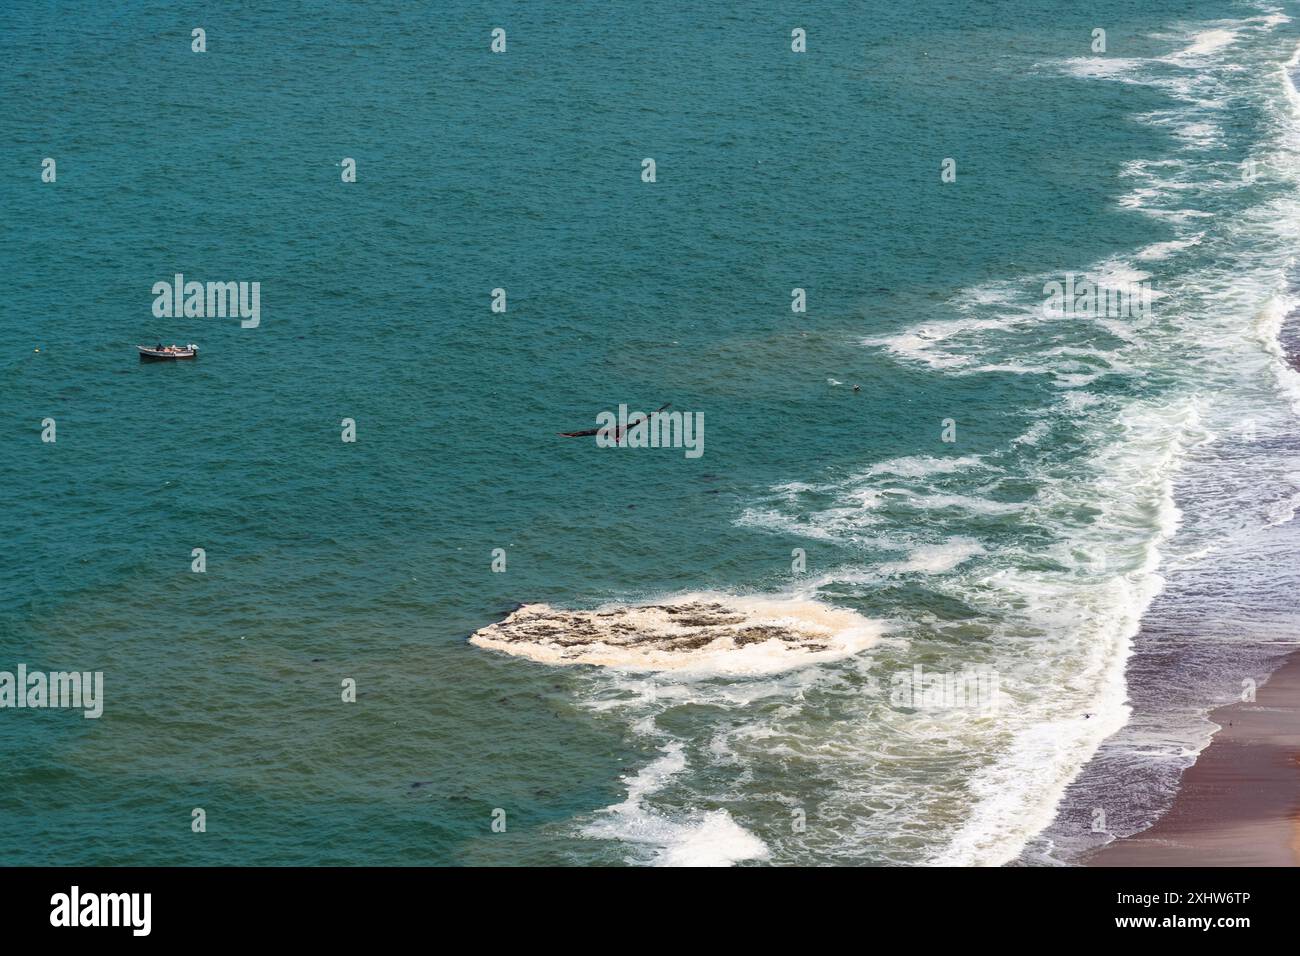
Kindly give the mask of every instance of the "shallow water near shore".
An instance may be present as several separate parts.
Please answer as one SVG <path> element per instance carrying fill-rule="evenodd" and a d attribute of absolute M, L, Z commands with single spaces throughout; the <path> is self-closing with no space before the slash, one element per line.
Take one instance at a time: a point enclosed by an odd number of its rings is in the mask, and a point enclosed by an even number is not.
<path fill-rule="evenodd" d="M 428 15 L 405 7 L 320 5 L 306 30 L 295 10 L 214 13 L 208 55 L 189 53 L 189 20 L 151 3 L 113 14 L 88 6 L 68 29 L 21 9 L 0 10 L 1 132 L 20 165 L 0 182 L 7 300 L 0 319 L 0 666 L 104 671 L 104 715 L 0 712 L 0 861 L 105 864 L 979 864 L 1071 862 L 1098 842 L 1078 829 L 1115 778 L 1143 781 L 1112 819 L 1119 834 L 1149 823 L 1205 736 L 1206 714 L 1272 665 L 1292 614 L 1259 572 L 1294 565 L 1299 387 L 1284 350 L 1300 221 L 1300 101 L 1292 76 L 1300 27 L 1289 4 L 1039 4 L 993 11 L 925 0 L 918 5 L 817 3 L 799 11 L 810 52 L 790 54 L 788 23 L 712 5 L 644 17 L 631 10 L 516 10 L 506 56 L 487 53 L 488 26 L 470 4 Z M 703 598 L 737 618 L 694 666 L 605 655 L 576 661 L 469 642 L 525 607 L 546 606 L 566 628 Z M 703 457 L 558 437 L 623 404 L 648 411 L 665 402 L 708 419 Z M 261 282 L 261 321 L 153 318 L 151 286 L 180 272 L 199 280 Z M 897 707 L 890 681 L 919 667 L 940 676 L 989 667 L 1000 676 L 997 710 Z M 1044 286 L 1069 272 L 1108 288 L 1145 281 L 1156 291 L 1149 316 L 1089 319 L 1043 312 Z M 200 344 L 195 363 L 139 364 L 132 346 L 161 339 Z M 44 155 L 59 157 L 56 184 L 37 177 Z M 1095 25 L 1107 26 L 1108 53 L 1088 49 Z M 342 157 L 357 158 L 357 183 L 340 182 Z M 791 289 L 807 290 L 808 313 L 791 313 Z M 656 158 L 658 182 L 641 183 L 642 158 Z M 208 833 L 190 832 L 193 808 L 207 810 Z M 44 418 L 57 420 L 57 443 L 39 441 Z M 490 311 L 492 289 L 507 289 L 507 312 Z"/>

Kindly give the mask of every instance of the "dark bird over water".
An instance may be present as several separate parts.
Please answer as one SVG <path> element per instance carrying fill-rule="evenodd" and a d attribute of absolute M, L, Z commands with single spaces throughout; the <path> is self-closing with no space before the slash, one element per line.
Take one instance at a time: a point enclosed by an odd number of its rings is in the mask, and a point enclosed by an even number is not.
<path fill-rule="evenodd" d="M 602 431 L 601 427 L 563 433 L 557 433 L 563 437 L 584 437 L 593 436 Z M 636 426 L 648 416 L 642 413 L 629 418 L 627 422 L 628 427 Z M 624 430 L 615 427 L 614 436 L 616 443 L 621 443 L 624 435 Z M 650 414 L 657 414 L 669 408 L 672 403 L 666 403 Z"/>

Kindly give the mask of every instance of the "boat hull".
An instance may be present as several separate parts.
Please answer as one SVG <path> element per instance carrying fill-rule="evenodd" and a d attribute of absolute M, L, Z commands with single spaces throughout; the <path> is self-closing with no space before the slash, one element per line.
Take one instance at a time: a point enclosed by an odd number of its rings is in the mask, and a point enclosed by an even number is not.
<path fill-rule="evenodd" d="M 141 361 L 171 361 L 197 358 L 198 349 L 171 352 L 161 352 L 155 349 L 149 349 L 137 346 Z"/>

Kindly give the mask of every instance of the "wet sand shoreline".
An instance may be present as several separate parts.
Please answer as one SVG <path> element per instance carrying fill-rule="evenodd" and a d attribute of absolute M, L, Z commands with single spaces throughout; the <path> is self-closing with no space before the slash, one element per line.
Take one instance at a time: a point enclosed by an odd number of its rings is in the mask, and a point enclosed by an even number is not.
<path fill-rule="evenodd" d="M 1239 702 L 1215 709 L 1210 718 L 1221 727 L 1191 767 L 1184 772 L 1173 806 L 1150 828 L 1102 847 L 1083 862 L 1092 866 L 1300 866 L 1300 652 L 1294 652 L 1258 691 L 1254 702 Z"/>

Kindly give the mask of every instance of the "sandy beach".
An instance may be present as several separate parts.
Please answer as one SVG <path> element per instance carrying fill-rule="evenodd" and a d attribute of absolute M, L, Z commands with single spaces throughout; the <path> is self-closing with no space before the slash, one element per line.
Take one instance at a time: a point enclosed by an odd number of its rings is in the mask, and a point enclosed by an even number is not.
<path fill-rule="evenodd" d="M 1256 701 L 1235 703 L 1215 710 L 1211 718 L 1222 727 L 1184 775 L 1179 792 L 1170 810 L 1152 828 L 1104 847 L 1086 861 L 1093 866 L 1300 866 L 1300 653 L 1293 654 L 1258 692 Z"/>

